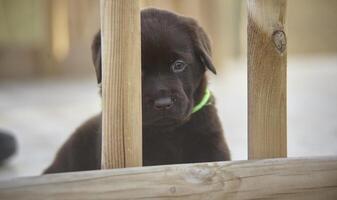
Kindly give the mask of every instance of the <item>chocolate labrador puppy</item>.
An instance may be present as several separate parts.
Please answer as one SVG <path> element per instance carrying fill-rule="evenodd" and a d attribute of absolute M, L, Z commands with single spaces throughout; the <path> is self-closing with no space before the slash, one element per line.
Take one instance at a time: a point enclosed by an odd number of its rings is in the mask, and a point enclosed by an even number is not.
<path fill-rule="evenodd" d="M 166 11 L 152 8 L 141 11 L 141 35 L 142 75 L 143 151 L 143 166 L 157 165 L 230 160 L 230 156 L 228 148 L 224 138 L 222 129 L 214 103 L 214 98 L 208 89 L 205 73 L 207 69 L 215 74 L 216 70 L 212 63 L 210 42 L 204 30 L 199 26 L 195 20 Z M 44 173 L 51 173 L 100 169 L 101 139 L 101 113 L 86 122 L 80 127 L 76 131 L 60 150 L 51 166 Z M 92 47 L 92 52 L 98 83 L 101 83 L 101 41 L 99 32 L 94 39 Z"/>

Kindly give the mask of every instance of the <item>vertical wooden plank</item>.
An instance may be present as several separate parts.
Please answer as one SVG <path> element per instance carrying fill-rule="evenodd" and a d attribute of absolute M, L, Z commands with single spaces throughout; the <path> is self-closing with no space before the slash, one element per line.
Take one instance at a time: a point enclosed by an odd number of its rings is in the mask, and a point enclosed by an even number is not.
<path fill-rule="evenodd" d="M 52 11 L 51 15 L 52 21 L 52 50 L 54 58 L 56 62 L 60 62 L 64 60 L 68 54 L 70 46 L 70 41 L 69 35 L 70 37 L 69 28 L 69 10 L 68 1 L 66 0 L 53 0 L 52 2 L 51 0 L 52 6 Z"/>
<path fill-rule="evenodd" d="M 138 166 L 142 166 L 142 137 L 141 132 L 142 128 L 141 109 L 141 83 L 140 42 L 140 8 L 139 1 L 133 0 L 101 0 L 101 16 L 102 56 L 103 76 L 102 95 L 103 95 L 102 104 L 102 169 Z"/>
<path fill-rule="evenodd" d="M 257 159 L 279 157 L 287 157 L 287 144 L 286 91 L 286 68 L 287 64 L 286 41 L 286 37 L 284 29 L 286 9 L 286 0 L 248 0 L 248 60 L 248 155 L 248 159 Z"/>

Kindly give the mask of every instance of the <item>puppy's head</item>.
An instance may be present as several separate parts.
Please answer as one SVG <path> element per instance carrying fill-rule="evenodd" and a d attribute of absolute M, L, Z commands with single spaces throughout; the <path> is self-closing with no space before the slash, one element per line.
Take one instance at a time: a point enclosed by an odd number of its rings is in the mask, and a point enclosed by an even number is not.
<path fill-rule="evenodd" d="M 204 94 L 207 84 L 205 74 L 206 68 L 216 74 L 216 71 L 211 60 L 211 49 L 209 40 L 203 29 L 191 18 L 177 15 L 171 12 L 152 8 L 141 11 L 141 52 L 142 58 L 142 100 L 143 126 L 153 126 L 158 127 L 173 126 L 181 124 L 188 119 L 191 114 L 193 107 L 200 101 Z M 92 52 L 98 83 L 101 83 L 101 47 L 100 32 L 95 37 L 92 47 Z"/>

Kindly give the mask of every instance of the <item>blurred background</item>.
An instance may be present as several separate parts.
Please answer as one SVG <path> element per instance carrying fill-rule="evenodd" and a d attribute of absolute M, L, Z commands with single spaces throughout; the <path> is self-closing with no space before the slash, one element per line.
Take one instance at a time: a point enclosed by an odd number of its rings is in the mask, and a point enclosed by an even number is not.
<path fill-rule="evenodd" d="M 18 151 L 14 157 L 0 167 L 0 180 L 20 176 L 39 175 L 51 162 L 57 150 L 75 129 L 85 120 L 100 110 L 100 100 L 94 70 L 91 59 L 90 45 L 93 37 L 99 28 L 99 0 L 0 0 L 0 129 L 11 131 L 18 141 Z M 288 40 L 288 153 L 290 157 L 299 156 L 337 155 L 337 1 L 333 0 L 288 0 L 286 27 Z M 244 0 L 141 0 L 142 7 L 158 7 L 196 18 L 209 34 L 213 42 L 213 58 L 218 71 L 217 77 L 210 74 L 210 87 L 217 99 L 219 113 L 234 160 L 247 159 L 247 119 L 246 18 L 246 4 Z"/>

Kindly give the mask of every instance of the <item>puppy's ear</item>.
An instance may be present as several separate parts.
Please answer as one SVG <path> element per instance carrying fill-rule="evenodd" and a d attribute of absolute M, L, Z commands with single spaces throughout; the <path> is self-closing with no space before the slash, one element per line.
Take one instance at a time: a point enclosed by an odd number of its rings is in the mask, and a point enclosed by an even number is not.
<path fill-rule="evenodd" d="M 101 75 L 102 77 L 101 70 L 102 66 L 101 65 L 101 31 L 98 31 L 98 32 L 94 37 L 91 48 L 92 52 L 92 56 L 93 62 L 95 68 L 98 85 L 99 84 L 101 83 Z"/>
<path fill-rule="evenodd" d="M 215 74 L 216 74 L 216 70 L 213 64 L 211 56 L 212 56 L 212 52 L 211 47 L 210 40 L 207 35 L 203 28 L 199 26 L 195 19 L 189 18 L 187 18 L 186 20 L 189 27 L 193 42 L 194 43 L 196 52 L 199 57 L 202 64 Z"/>

